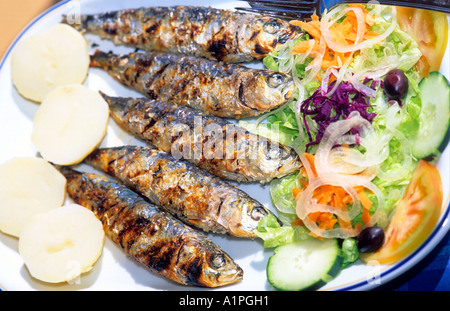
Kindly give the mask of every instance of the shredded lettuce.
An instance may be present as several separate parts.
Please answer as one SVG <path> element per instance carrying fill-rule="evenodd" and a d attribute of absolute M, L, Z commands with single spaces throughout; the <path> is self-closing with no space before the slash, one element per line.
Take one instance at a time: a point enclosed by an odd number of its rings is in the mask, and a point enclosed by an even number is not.
<path fill-rule="evenodd" d="M 294 187 L 301 188 L 300 181 L 301 176 L 296 174 L 292 174 L 283 178 L 277 179 L 272 180 L 270 184 L 270 192 L 273 204 L 279 212 L 290 214 L 295 214 L 295 200 L 293 197 L 293 191 Z"/>
<path fill-rule="evenodd" d="M 410 74 L 406 74 L 408 79 L 409 87 L 408 92 L 405 99 L 406 105 L 403 111 L 403 118 L 398 126 L 398 130 L 402 132 L 407 138 L 416 136 L 418 132 L 420 123 L 419 120 L 422 105 L 418 83 Z"/>
<path fill-rule="evenodd" d="M 258 223 L 258 227 L 255 231 L 255 234 L 264 241 L 264 247 L 269 248 L 292 243 L 297 241 L 304 240 L 310 238 L 309 231 L 303 226 L 281 226 L 274 215 L 270 214 L 265 217 Z"/>
<path fill-rule="evenodd" d="M 349 69 L 356 73 L 362 71 L 371 70 L 375 68 L 386 68 L 386 70 L 397 68 L 405 71 L 416 70 L 412 68 L 415 65 L 422 55 L 417 43 L 409 34 L 402 30 L 398 24 L 397 24 L 392 33 L 384 41 L 369 48 L 361 50 L 359 54 L 355 56 L 353 62 L 350 64 Z M 384 18 L 381 18 L 376 20 L 375 24 L 371 26 L 371 31 L 382 33 L 390 26 L 391 21 Z"/>
<path fill-rule="evenodd" d="M 346 267 L 357 260 L 359 256 L 359 251 L 357 245 L 357 241 L 353 238 L 347 238 L 343 240 L 341 248 L 341 255 L 343 259 L 342 265 L 342 269 Z"/>
<path fill-rule="evenodd" d="M 402 197 L 407 185 L 411 178 L 417 164 L 417 160 L 407 153 L 405 148 L 410 148 L 408 138 L 416 136 L 419 126 L 419 116 L 421 112 L 421 102 L 418 84 L 414 77 L 414 72 L 406 73 L 409 83 L 408 92 L 401 106 L 391 103 L 385 98 L 381 91 L 373 101 L 373 105 L 377 115 L 372 124 L 376 132 L 381 135 L 389 131 L 389 127 L 400 133 L 405 139 L 401 140 L 394 138 L 389 141 L 389 155 L 385 161 L 380 165 L 380 169 L 388 175 L 393 175 L 401 177 L 392 180 L 376 177 L 373 182 L 378 186 L 385 196 L 385 211 L 390 214 Z M 391 111 L 396 111 L 393 119 Z M 410 157 L 408 162 L 404 157 Z M 402 165 L 405 163 L 410 163 L 407 165 Z"/>
<path fill-rule="evenodd" d="M 277 51 L 276 53 L 275 51 L 274 54 L 270 54 L 265 57 L 264 56 L 263 63 L 265 66 L 267 68 L 274 71 L 279 71 L 279 68 L 278 63 L 275 59 L 274 56 L 278 55 Z"/>

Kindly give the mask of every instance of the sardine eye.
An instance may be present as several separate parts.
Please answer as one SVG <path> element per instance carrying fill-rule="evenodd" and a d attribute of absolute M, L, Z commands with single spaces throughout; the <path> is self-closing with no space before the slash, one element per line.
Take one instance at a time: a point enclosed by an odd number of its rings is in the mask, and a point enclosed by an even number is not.
<path fill-rule="evenodd" d="M 273 74 L 272 74 L 267 77 L 267 81 L 268 85 L 272 88 L 276 88 L 283 84 L 285 81 L 285 76 L 279 73 L 275 73 Z"/>
<path fill-rule="evenodd" d="M 294 159 L 299 156 L 294 152 L 295 151 L 289 150 L 285 147 L 281 148 L 280 146 L 280 156 L 282 161 L 285 161 L 290 159 Z"/>
<path fill-rule="evenodd" d="M 281 25 L 279 21 L 275 19 L 270 19 L 264 24 L 263 29 L 266 32 L 270 34 L 275 34 L 280 29 Z"/>
<path fill-rule="evenodd" d="M 280 148 L 279 144 L 273 141 L 265 140 L 260 142 L 259 141 L 259 146 L 262 153 L 267 161 L 274 161 L 275 159 L 277 162 L 280 158 Z M 274 127 L 274 131 L 276 130 Z"/>
<path fill-rule="evenodd" d="M 271 149 L 277 152 L 275 153 L 277 154 L 273 153 L 271 154 L 277 158 L 275 159 L 282 160 L 287 160 L 291 155 L 291 154 L 287 149 L 286 147 L 278 144 L 276 144 L 276 146 Z"/>
<path fill-rule="evenodd" d="M 225 264 L 225 259 L 223 255 L 224 254 L 215 254 L 211 259 L 211 264 L 212 268 L 218 269 L 219 268 L 223 267 Z"/>
<path fill-rule="evenodd" d="M 256 221 L 258 221 L 260 220 L 268 214 L 266 210 L 261 206 L 257 206 L 253 208 L 251 212 L 251 218 Z"/>
<path fill-rule="evenodd" d="M 270 148 L 267 153 L 266 156 L 267 160 L 275 161 L 279 161 L 280 159 L 280 148 Z"/>

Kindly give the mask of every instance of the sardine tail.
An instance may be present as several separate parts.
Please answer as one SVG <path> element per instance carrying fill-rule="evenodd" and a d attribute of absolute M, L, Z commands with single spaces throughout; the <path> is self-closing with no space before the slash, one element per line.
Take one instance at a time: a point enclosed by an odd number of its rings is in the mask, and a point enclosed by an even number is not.
<path fill-rule="evenodd" d="M 100 94 L 104 99 L 107 103 L 110 109 L 111 113 L 116 114 L 122 114 L 128 110 L 132 101 L 130 98 L 115 97 L 104 94 L 106 93 L 100 92 Z"/>
<path fill-rule="evenodd" d="M 68 181 L 71 180 L 78 178 L 81 176 L 81 173 L 67 166 L 58 165 L 56 164 L 52 164 Z"/>
<path fill-rule="evenodd" d="M 107 65 L 110 61 L 112 54 L 111 52 L 107 53 L 99 50 L 96 50 L 90 57 L 90 66 L 93 67 L 103 67 Z"/>

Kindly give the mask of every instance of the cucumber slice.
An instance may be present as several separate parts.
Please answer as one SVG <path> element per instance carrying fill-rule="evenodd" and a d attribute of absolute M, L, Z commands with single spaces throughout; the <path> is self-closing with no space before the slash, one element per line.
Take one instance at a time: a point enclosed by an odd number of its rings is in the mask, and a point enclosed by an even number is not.
<path fill-rule="evenodd" d="M 309 289 L 316 289 L 324 285 L 336 276 L 341 269 L 342 261 L 337 239 L 326 239 L 322 241 L 314 238 L 276 247 L 273 256 L 269 258 L 267 269 L 267 276 L 270 284 L 279 290 L 294 291 Z"/>
<path fill-rule="evenodd" d="M 420 116 L 420 121 L 419 130 L 417 134 L 411 141 L 412 154 L 419 159 L 437 155 L 445 149 L 450 139 L 450 85 L 446 78 L 438 72 L 431 72 L 427 78 L 423 78 L 419 84 L 419 88 L 421 93 L 422 109 Z"/>

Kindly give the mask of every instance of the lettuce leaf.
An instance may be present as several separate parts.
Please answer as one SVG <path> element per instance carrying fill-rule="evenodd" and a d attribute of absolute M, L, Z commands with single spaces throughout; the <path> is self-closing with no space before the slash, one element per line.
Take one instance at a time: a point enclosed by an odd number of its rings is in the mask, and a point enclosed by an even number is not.
<path fill-rule="evenodd" d="M 263 58 L 263 63 L 267 69 L 268 68 L 269 70 L 278 71 L 279 71 L 279 68 L 278 63 L 274 57 L 273 55 L 279 55 L 278 54 L 277 52 L 273 52 L 275 53 L 272 55 L 270 54 Z"/>
<path fill-rule="evenodd" d="M 394 31 L 382 42 L 373 46 L 373 47 L 361 50 L 359 54 L 355 56 L 354 61 L 350 64 L 349 69 L 356 73 L 361 71 L 368 70 L 375 68 L 385 68 L 388 70 L 396 68 L 401 69 L 406 72 L 415 69 L 413 68 L 422 55 L 416 41 L 407 33 L 400 28 L 397 24 Z M 371 31 L 382 33 L 388 28 L 391 22 L 384 19 L 378 19 L 375 24 L 371 27 Z"/>
<path fill-rule="evenodd" d="M 272 202 L 277 209 L 282 213 L 295 214 L 295 201 L 293 198 L 293 191 L 294 187 L 301 188 L 300 182 L 300 178 L 304 178 L 301 175 L 293 174 L 282 178 L 272 180 L 270 184 L 270 191 Z"/>
<path fill-rule="evenodd" d="M 270 214 L 259 221 L 258 227 L 255 231 L 255 234 L 264 241 L 264 247 L 269 248 L 292 243 L 297 241 L 304 240 L 310 238 L 309 230 L 302 226 L 281 226 L 274 215 Z"/>
<path fill-rule="evenodd" d="M 359 252 L 356 239 L 352 238 L 347 238 L 343 240 L 341 248 L 341 255 L 343 259 L 342 265 L 342 269 L 346 267 L 357 260 L 359 256 Z"/>

